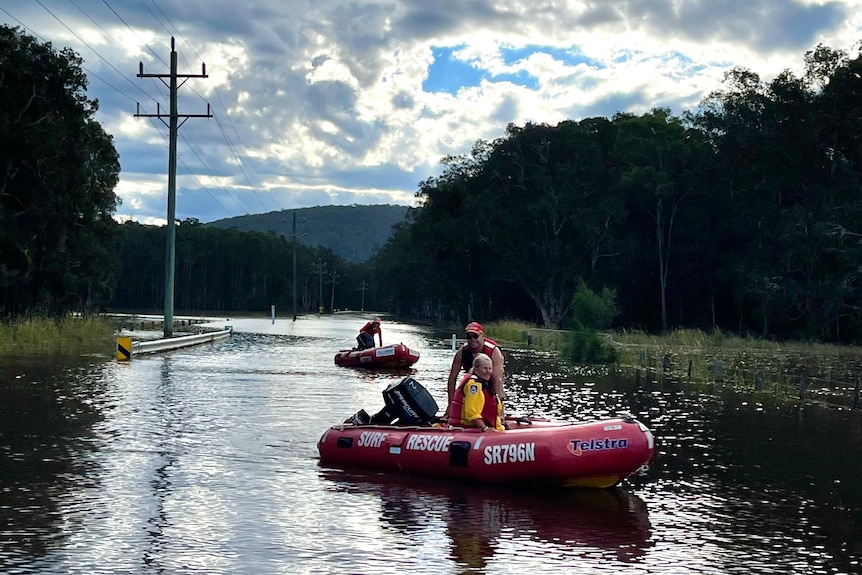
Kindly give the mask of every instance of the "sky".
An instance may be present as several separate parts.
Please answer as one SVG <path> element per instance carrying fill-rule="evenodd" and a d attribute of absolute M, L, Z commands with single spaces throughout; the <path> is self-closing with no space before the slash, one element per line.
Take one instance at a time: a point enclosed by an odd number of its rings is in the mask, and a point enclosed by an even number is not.
<path fill-rule="evenodd" d="M 96 119 L 113 138 L 121 163 L 117 219 L 164 225 L 167 209 L 169 131 L 165 120 L 135 114 L 169 113 L 169 89 L 159 78 L 138 78 L 142 64 L 144 74 L 169 74 L 173 37 L 179 74 L 208 76 L 186 78 L 178 90 L 178 114 L 213 116 L 187 118 L 178 131 L 176 218 L 210 221 L 236 216 L 324 205 L 391 204 L 414 206 L 419 183 L 441 173 L 443 157 L 468 153 L 477 140 L 491 141 L 505 135 L 506 126 L 614 116 L 618 111 L 640 115 L 656 107 L 668 107 L 674 115 L 694 110 L 706 95 L 721 88 L 726 71 L 741 65 L 768 81 L 785 69 L 801 76 L 804 54 L 820 44 L 856 55 L 862 35 L 862 0 L 585 0 L 9 0 L 0 5 L 0 20 L 60 49 L 70 46 L 83 58 L 89 97 L 100 101 Z"/>

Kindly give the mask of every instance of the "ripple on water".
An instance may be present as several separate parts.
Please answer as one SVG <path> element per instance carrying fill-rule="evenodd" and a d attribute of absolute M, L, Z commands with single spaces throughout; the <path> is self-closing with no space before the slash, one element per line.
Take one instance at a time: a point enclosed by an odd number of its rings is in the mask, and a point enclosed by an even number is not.
<path fill-rule="evenodd" d="M 859 571 L 860 496 L 858 489 L 862 427 L 856 414 L 812 407 L 785 408 L 770 400 L 677 382 L 654 382 L 594 368 L 562 370 L 552 355 L 512 349 L 507 355 L 507 410 L 579 421 L 630 411 L 655 431 L 659 454 L 648 470 L 612 490 L 557 490 L 497 488 L 326 469 L 318 466 L 316 443 L 325 429 L 363 408 L 372 413 L 382 406 L 381 390 L 406 374 L 339 368 L 332 361 L 336 350 L 351 345 L 361 316 L 310 318 L 264 327 L 281 333 L 236 333 L 224 342 L 158 355 L 136 357 L 128 364 L 92 361 L 72 366 L 19 363 L 0 372 L 0 533 L 0 570 L 4 573 L 482 573 L 845 573 Z M 387 341 L 404 341 L 423 353 L 413 373 L 442 405 L 452 353 L 445 333 L 387 320 Z"/>

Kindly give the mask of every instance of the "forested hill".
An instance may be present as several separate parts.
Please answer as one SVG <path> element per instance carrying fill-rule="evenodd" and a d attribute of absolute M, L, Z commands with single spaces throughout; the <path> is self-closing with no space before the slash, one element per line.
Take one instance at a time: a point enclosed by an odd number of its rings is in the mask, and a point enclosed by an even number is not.
<path fill-rule="evenodd" d="M 331 249 L 335 254 L 353 262 L 363 262 L 369 259 L 375 251 L 382 247 L 392 235 L 394 225 L 404 220 L 409 207 L 397 205 L 351 205 L 347 206 L 323 206 L 279 211 L 221 219 L 204 225 L 227 229 L 236 228 L 242 231 L 273 232 L 292 240 L 293 228 L 293 213 L 296 212 L 297 236 L 299 243 Z"/>

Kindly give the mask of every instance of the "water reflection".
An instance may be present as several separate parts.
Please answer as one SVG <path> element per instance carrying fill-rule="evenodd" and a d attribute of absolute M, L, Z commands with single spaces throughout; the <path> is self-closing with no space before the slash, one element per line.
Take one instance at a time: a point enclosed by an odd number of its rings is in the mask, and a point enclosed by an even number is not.
<path fill-rule="evenodd" d="M 93 396 L 81 397 L 74 392 L 74 381 L 91 368 L 89 359 L 20 358 L 4 358 L 3 372 L 5 376 L 0 381 L 0 395 L 5 406 L 0 417 L 0 531 L 4 545 L 15 546 L 28 556 L 41 557 L 62 546 L 65 533 L 61 506 L 63 498 L 88 483 L 96 472 L 96 467 L 87 455 L 91 451 L 92 426 L 103 418 L 98 402 L 92 399 L 102 392 L 99 378 L 94 379 Z M 8 564 L 0 554 L 0 568 Z M 18 562 L 12 559 L 7 566 L 13 566 Z"/>
<path fill-rule="evenodd" d="M 326 316 L 270 325 L 269 319 L 233 321 L 240 330 L 225 342 L 136 359 L 129 364 L 89 358 L 60 363 L 44 358 L 3 359 L 0 375 L 0 573 L 394 573 L 612 573 L 616 574 L 821 573 L 862 573 L 862 456 L 862 420 L 858 412 L 788 401 L 779 395 L 592 368 L 568 370 L 548 355 L 529 350 L 507 351 L 509 412 L 582 420 L 631 412 L 655 432 L 661 454 L 648 471 L 612 491 L 526 491 L 321 470 L 315 444 L 325 429 L 362 408 L 382 407 L 381 390 L 406 374 L 335 367 L 333 354 L 354 337 L 361 319 Z M 448 336 L 425 327 L 388 322 L 387 341 L 401 341 L 422 351 L 412 373 L 442 405 L 452 356 Z"/>
<path fill-rule="evenodd" d="M 326 470 L 321 470 L 321 475 L 328 483 L 327 489 L 354 495 L 360 505 L 372 505 L 367 496 L 372 495 L 380 509 L 379 513 L 386 527 L 405 539 L 415 539 L 438 523 L 442 523 L 450 543 L 451 557 L 464 569 L 481 571 L 489 565 L 502 542 L 517 540 L 522 547 L 526 541 L 536 541 L 548 546 L 533 548 L 534 559 L 568 550 L 568 555 L 592 554 L 594 559 L 610 559 L 626 563 L 637 562 L 651 546 L 647 506 L 639 497 L 623 489 L 596 490 L 550 489 L 539 491 L 529 489 L 463 485 L 454 482 L 396 478 L 386 475 Z"/>

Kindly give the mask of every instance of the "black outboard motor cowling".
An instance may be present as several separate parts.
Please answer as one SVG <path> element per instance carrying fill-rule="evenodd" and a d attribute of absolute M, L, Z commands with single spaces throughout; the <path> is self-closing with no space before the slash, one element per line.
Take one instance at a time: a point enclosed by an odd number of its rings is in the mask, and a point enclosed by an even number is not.
<path fill-rule="evenodd" d="M 344 421 L 345 424 L 360 425 L 366 425 L 370 423 L 370 417 L 364 409 L 360 409 L 358 412 Z"/>
<path fill-rule="evenodd" d="M 396 421 L 398 425 L 427 425 L 435 421 L 438 408 L 436 402 L 429 392 L 417 381 L 410 376 L 401 381 L 390 385 L 382 392 L 386 406 L 379 412 L 371 417 L 371 423 L 389 425 Z"/>

